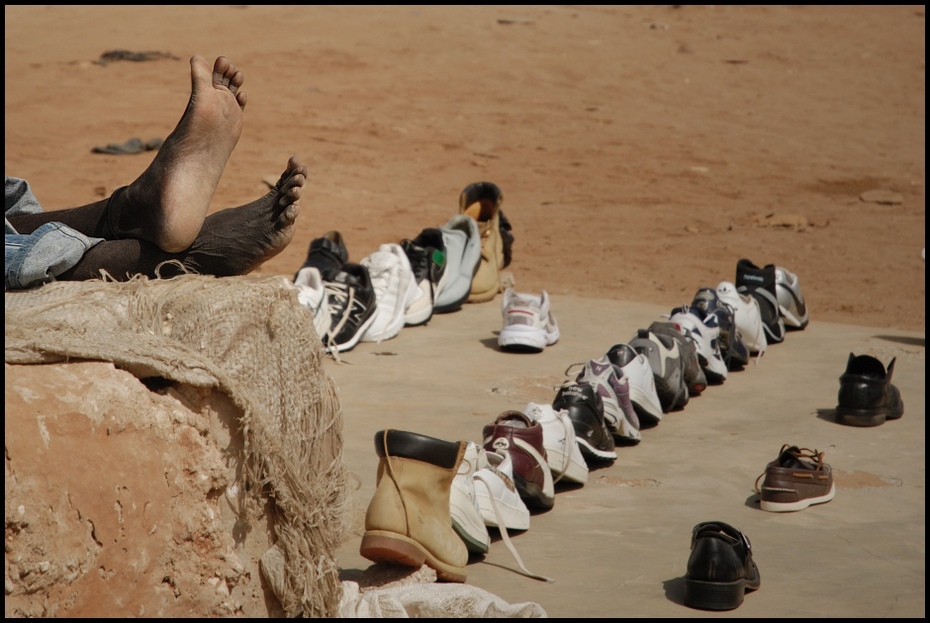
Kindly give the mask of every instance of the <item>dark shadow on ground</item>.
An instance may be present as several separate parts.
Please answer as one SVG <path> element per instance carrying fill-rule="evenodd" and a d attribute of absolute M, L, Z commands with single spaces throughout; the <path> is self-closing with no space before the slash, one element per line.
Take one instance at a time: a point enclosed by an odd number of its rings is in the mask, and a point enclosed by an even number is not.
<path fill-rule="evenodd" d="M 676 604 L 684 606 L 684 580 L 686 579 L 683 576 L 664 581 L 663 580 L 663 585 L 667 599 Z"/>
<path fill-rule="evenodd" d="M 925 347 L 925 338 L 904 336 L 884 335 L 875 335 L 874 338 L 897 343 L 921 347 Z"/>

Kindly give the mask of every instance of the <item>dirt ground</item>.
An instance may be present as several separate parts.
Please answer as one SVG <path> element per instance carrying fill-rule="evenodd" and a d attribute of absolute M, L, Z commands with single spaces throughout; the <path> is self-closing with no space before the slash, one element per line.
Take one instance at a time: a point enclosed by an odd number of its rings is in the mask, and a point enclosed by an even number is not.
<path fill-rule="evenodd" d="M 504 405 L 515 408 L 545 392 L 566 363 L 585 356 L 608 330 L 628 336 L 638 320 L 690 301 L 696 289 L 734 278 L 738 259 L 783 266 L 799 275 L 812 325 L 766 355 L 762 366 L 700 399 L 673 423 L 648 432 L 651 438 L 580 489 L 560 492 L 560 509 L 572 505 L 591 515 L 543 514 L 517 546 L 533 569 L 557 569 L 566 552 L 546 547 L 572 523 L 603 516 L 637 521 L 635 555 L 643 570 L 615 569 L 625 599 L 616 610 L 615 588 L 602 586 L 584 604 L 571 602 L 592 585 L 584 571 L 601 564 L 603 525 L 585 527 L 574 545 L 581 573 L 561 573 L 561 588 L 534 587 L 489 565 L 469 565 L 476 584 L 511 600 L 537 600 L 554 616 L 699 616 L 674 604 L 675 583 L 656 594 L 654 579 L 680 575 L 684 548 L 671 563 L 653 553 L 696 514 L 716 513 L 718 497 L 748 488 L 731 464 L 761 466 L 778 447 L 786 430 L 830 452 L 850 494 L 813 513 L 771 519 L 747 503 L 735 512 L 766 551 L 766 592 L 735 616 L 919 615 L 923 611 L 925 262 L 925 7 L 716 6 L 322 7 L 6 6 L 5 11 L 5 173 L 27 179 L 47 210 L 95 202 L 138 176 L 151 160 L 151 153 L 117 156 L 90 153 L 93 146 L 168 136 L 189 100 L 189 57 L 226 55 L 246 73 L 246 127 L 220 183 L 211 211 L 248 202 L 268 191 L 262 178 L 280 173 L 290 155 L 298 155 L 311 171 L 294 242 L 257 272 L 293 276 L 311 240 L 334 228 L 344 234 L 351 260 L 445 222 L 458 211 L 458 194 L 468 183 L 485 180 L 500 185 L 516 238 L 512 270 L 518 291 L 547 291 L 565 305 L 560 348 L 519 365 L 500 358 L 485 328 L 499 319 L 497 301 L 439 317 L 390 346 L 363 345 L 330 371 L 344 391 L 346 463 L 360 477 L 359 503 L 364 505 L 374 487 L 373 431 L 385 425 L 464 439 Z M 847 350 L 896 357 L 908 418 L 868 435 L 825 418 Z M 833 546 L 826 601 L 790 570 L 809 563 L 806 552 Z M 845 542 L 821 540 L 823 516 L 854 544 L 873 538 L 900 543 L 905 552 L 877 562 Z M 721 464 L 697 475 L 689 466 L 706 455 L 706 439 L 741 440 L 725 451 L 727 470 L 707 497 Z M 905 489 L 857 490 L 850 473 L 904 481 Z M 470 417 L 432 418 L 438 387 Z M 110 50 L 165 53 L 160 60 L 98 62 Z M 366 569 L 355 542 L 338 553 L 350 578 Z M 750 400 L 762 425 L 748 428 L 736 402 Z M 656 518 L 631 500 L 665 504 L 666 514 Z M 907 520 L 888 525 L 885 509 L 907 507 Z M 880 575 L 879 599 L 856 594 Z M 651 483 L 636 498 L 618 481 Z M 788 388 L 778 401 L 758 399 L 773 387 Z M 788 536 L 802 552 L 770 545 Z M 410 380 L 411 369 L 431 381 L 431 388 Z M 629 557 L 628 541 L 605 546 Z M 7 404 L 26 390 L 7 385 Z M 250 611 L 265 612 L 260 590 Z M 711 425 L 689 414 L 714 414 Z M 907 446 L 890 460 L 886 448 Z"/>
<path fill-rule="evenodd" d="M 226 55 L 244 70 L 249 101 L 244 132 L 216 194 L 212 211 L 246 202 L 266 192 L 261 177 L 282 171 L 288 156 L 296 154 L 310 167 L 311 176 L 293 244 L 259 271 L 291 276 L 302 263 L 309 241 L 330 229 L 343 232 L 352 260 L 444 222 L 457 211 L 457 195 L 467 184 L 485 179 L 500 185 L 516 237 L 513 268 L 517 289 L 676 305 L 689 301 L 697 288 L 734 278 L 737 259 L 781 265 L 797 273 L 813 319 L 916 330 L 924 328 L 925 122 L 924 7 L 728 7 L 724 6 L 518 7 L 19 7 L 5 8 L 5 173 L 29 180 L 46 209 L 70 207 L 99 199 L 140 174 L 152 157 L 91 154 L 93 146 L 168 135 L 190 95 L 188 57 Z M 114 50 L 166 52 L 177 59 L 97 64 L 102 53 Z M 870 190 L 885 190 L 891 204 L 861 200 Z"/>

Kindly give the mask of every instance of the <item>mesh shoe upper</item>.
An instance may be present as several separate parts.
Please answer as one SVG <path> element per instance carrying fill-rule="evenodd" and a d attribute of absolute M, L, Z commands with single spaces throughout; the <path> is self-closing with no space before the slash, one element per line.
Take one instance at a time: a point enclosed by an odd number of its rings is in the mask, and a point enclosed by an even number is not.
<path fill-rule="evenodd" d="M 538 352 L 558 341 L 560 333 L 556 320 L 550 309 L 551 301 L 545 290 L 539 295 L 515 292 L 512 288 L 507 288 L 502 299 L 502 314 L 503 326 L 498 337 L 498 343 L 501 348 L 515 351 Z"/>
<path fill-rule="evenodd" d="M 345 263 L 332 281 L 324 281 L 331 314 L 331 328 L 324 341 L 324 345 L 327 349 L 342 352 L 353 348 L 373 321 L 377 303 L 374 288 L 367 268 L 359 264 Z"/>
<path fill-rule="evenodd" d="M 738 293 L 736 286 L 732 282 L 723 281 L 718 284 L 716 291 L 719 299 L 733 309 L 735 323 L 745 346 L 751 354 L 757 354 L 761 356 L 767 348 L 767 342 L 758 301 L 754 298 L 748 295 Z"/>
<path fill-rule="evenodd" d="M 647 423 L 656 424 L 662 419 L 663 411 L 661 400 L 658 394 L 653 369 L 645 354 L 636 351 L 630 344 L 616 344 L 608 350 L 607 357 L 613 364 L 620 367 L 625 377 L 629 380 L 630 398 L 641 424 Z"/>
<path fill-rule="evenodd" d="M 706 325 L 700 315 L 700 310 L 693 310 L 688 306 L 672 309 L 669 320 L 678 330 L 695 344 L 699 361 L 709 384 L 722 384 L 728 376 L 728 368 L 720 352 L 718 338 L 720 329 Z"/>
<path fill-rule="evenodd" d="M 598 359 L 593 359 L 582 364 L 582 368 L 575 379 L 576 383 L 587 383 L 593 386 L 601 397 L 603 404 L 604 418 L 608 428 L 614 435 L 634 443 L 641 440 L 639 419 L 632 405 L 628 380 L 623 375 L 622 369 L 612 364 L 606 355 Z M 577 363 L 568 367 L 571 370 Z"/>
<path fill-rule="evenodd" d="M 689 397 L 699 395 L 706 387 L 708 382 L 697 354 L 697 347 L 692 338 L 682 333 L 674 323 L 663 321 L 655 321 L 648 328 L 650 332 L 670 337 L 676 341 L 680 349 L 685 381 L 689 392 Z"/>
<path fill-rule="evenodd" d="M 776 266 L 775 272 L 776 294 L 780 313 L 786 325 L 795 328 L 802 329 L 806 327 L 809 321 L 808 309 L 801 291 L 797 275 L 780 266 Z"/>
<path fill-rule="evenodd" d="M 639 329 L 628 344 L 635 350 L 645 355 L 653 371 L 656 388 L 663 410 L 667 412 L 682 408 L 686 405 L 689 399 L 688 390 L 684 378 L 681 352 L 676 341 L 667 336 L 653 333 L 646 329 Z"/>

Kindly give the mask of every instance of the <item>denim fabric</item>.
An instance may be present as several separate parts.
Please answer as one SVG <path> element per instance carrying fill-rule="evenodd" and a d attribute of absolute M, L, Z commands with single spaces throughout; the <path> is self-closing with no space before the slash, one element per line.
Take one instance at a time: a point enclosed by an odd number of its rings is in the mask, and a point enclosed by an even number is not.
<path fill-rule="evenodd" d="M 46 223 L 28 235 L 19 234 L 5 217 L 5 289 L 10 290 L 30 288 L 51 281 L 56 277 L 76 265 L 81 259 L 86 251 L 104 239 L 86 236 L 67 226 L 57 222 Z M 42 209 L 26 181 L 18 178 L 5 177 L 5 216 L 40 213 Z"/>

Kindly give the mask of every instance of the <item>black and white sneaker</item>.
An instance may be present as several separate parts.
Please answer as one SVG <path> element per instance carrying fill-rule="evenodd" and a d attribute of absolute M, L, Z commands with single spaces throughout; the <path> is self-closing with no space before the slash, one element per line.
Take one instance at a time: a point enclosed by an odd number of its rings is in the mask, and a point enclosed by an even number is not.
<path fill-rule="evenodd" d="M 772 264 L 767 265 L 762 269 L 747 259 L 741 259 L 737 262 L 735 283 L 738 293 L 750 295 L 758 301 L 768 344 L 779 343 L 784 340 L 786 331 L 785 323 L 780 311 L 776 286 L 776 266 Z"/>
<path fill-rule="evenodd" d="M 329 351 L 343 352 L 351 349 L 358 343 L 368 328 L 375 321 L 376 303 L 376 294 L 367 268 L 361 264 L 345 263 L 332 279 L 324 282 L 331 315 L 331 327 L 324 339 L 324 347 Z"/>
<path fill-rule="evenodd" d="M 749 363 L 749 350 L 744 343 L 736 324 L 735 311 L 731 306 L 721 300 L 715 288 L 705 287 L 697 290 L 691 305 L 691 309 L 697 309 L 703 312 L 705 324 L 709 324 L 709 317 L 713 315 L 719 329 L 720 349 L 729 370 L 740 370 Z"/>
<path fill-rule="evenodd" d="M 301 268 L 312 267 L 316 268 L 324 281 L 333 281 L 342 267 L 348 260 L 348 251 L 343 238 L 340 232 L 333 230 L 326 233 L 322 236 L 311 241 L 305 262 Z"/>
<path fill-rule="evenodd" d="M 567 411 L 575 431 L 576 441 L 586 462 L 590 466 L 617 459 L 614 440 L 605 422 L 602 400 L 595 387 L 586 383 L 569 383 L 559 388 L 552 405 L 553 409 Z"/>
<path fill-rule="evenodd" d="M 422 293 L 406 310 L 405 321 L 406 326 L 416 326 L 424 324 L 431 318 L 438 295 L 445 283 L 445 244 L 441 230 L 437 228 L 426 228 L 413 240 L 406 239 L 401 242 L 401 246 L 409 259 L 416 283 Z"/>

